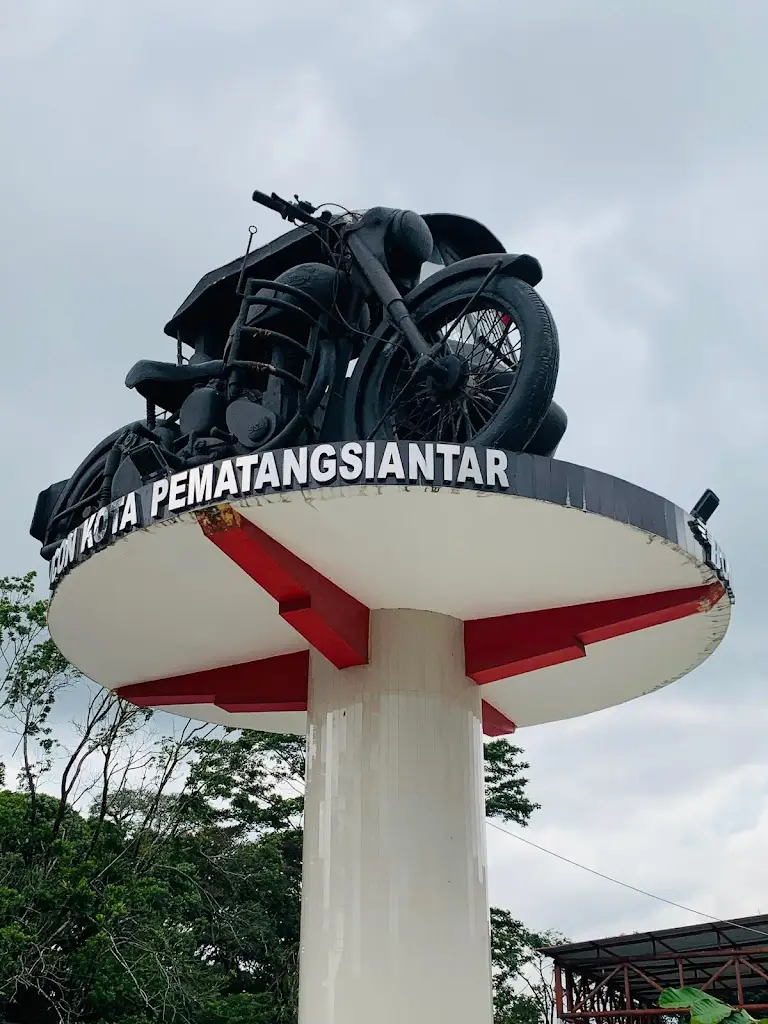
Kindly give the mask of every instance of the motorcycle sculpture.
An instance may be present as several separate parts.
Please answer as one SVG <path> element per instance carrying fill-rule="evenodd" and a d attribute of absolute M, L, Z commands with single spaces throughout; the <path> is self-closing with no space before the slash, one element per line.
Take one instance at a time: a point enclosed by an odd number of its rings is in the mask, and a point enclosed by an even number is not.
<path fill-rule="evenodd" d="M 541 266 L 532 256 L 509 254 L 491 232 L 471 219 L 445 214 L 425 215 L 381 207 L 335 216 L 295 197 L 295 203 L 256 191 L 252 199 L 299 227 L 239 260 L 204 276 L 164 330 L 178 341 L 176 362 L 141 360 L 129 371 L 125 383 L 146 400 L 146 416 L 112 433 L 97 445 L 69 479 L 53 484 L 40 494 L 30 530 L 48 560 L 66 534 L 100 507 L 162 475 L 230 456 L 324 441 L 383 439 L 472 444 L 552 456 L 566 429 L 566 413 L 553 401 L 559 358 L 557 331 L 549 310 L 534 288 L 542 278 Z"/>

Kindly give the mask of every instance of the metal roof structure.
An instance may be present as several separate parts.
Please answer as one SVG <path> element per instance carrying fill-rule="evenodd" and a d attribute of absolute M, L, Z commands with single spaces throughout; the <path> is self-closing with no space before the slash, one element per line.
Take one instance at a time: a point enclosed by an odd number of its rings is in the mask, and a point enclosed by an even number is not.
<path fill-rule="evenodd" d="M 637 1018 L 650 1018 L 671 1013 L 658 1007 L 658 996 L 664 988 L 690 986 L 702 989 L 730 1004 L 763 1013 L 768 1007 L 768 915 L 756 915 L 735 920 L 693 925 L 686 927 L 635 933 L 550 947 L 542 951 L 554 961 L 557 1010 L 560 1020 L 579 1022 L 627 1019 L 637 1024 Z"/>

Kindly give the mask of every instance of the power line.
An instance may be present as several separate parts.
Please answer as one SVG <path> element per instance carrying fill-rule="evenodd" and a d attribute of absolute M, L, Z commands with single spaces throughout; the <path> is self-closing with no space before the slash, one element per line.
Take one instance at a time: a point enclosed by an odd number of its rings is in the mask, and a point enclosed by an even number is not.
<path fill-rule="evenodd" d="M 595 876 L 642 895 L 717 923 L 721 923 L 768 938 L 768 931 L 744 925 L 732 920 L 719 918 L 652 893 L 587 866 L 525 838 L 520 835 L 505 828 L 490 819 L 486 819 L 487 824 L 501 832 L 531 847 L 547 854 L 561 861 L 585 871 Z"/>
<path fill-rule="evenodd" d="M 706 919 L 715 923 L 721 923 L 768 938 L 768 931 L 745 925 L 729 919 L 720 918 L 676 902 L 620 880 L 542 846 L 502 826 L 488 817 L 485 822 L 490 826 L 520 842 L 570 865 L 585 871 L 597 877 L 654 900 Z M 299 795 L 304 795 L 290 780 L 286 780 Z"/>

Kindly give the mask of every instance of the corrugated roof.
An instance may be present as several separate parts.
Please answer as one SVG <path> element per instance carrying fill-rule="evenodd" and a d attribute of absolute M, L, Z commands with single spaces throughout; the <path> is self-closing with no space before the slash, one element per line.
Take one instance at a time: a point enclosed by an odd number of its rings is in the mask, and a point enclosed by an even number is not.
<path fill-rule="evenodd" d="M 749 946 L 768 946 L 768 915 L 756 915 L 737 919 L 732 922 L 716 922 L 700 924 L 685 927 L 634 933 L 599 939 L 548 947 L 543 951 L 563 966 L 574 966 L 578 963 L 594 962 L 606 955 L 612 959 L 653 955 L 666 952 L 683 953 L 694 950 L 711 950 Z"/>

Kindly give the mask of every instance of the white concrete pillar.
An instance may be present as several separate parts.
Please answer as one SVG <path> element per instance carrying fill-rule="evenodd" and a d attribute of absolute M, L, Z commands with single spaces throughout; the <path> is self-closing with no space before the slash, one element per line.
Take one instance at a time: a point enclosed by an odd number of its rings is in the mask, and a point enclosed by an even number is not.
<path fill-rule="evenodd" d="M 372 612 L 370 665 L 340 671 L 314 652 L 311 660 L 304 851 L 299 1023 L 307 1024 L 492 1024 L 492 1009 L 480 688 L 464 675 L 463 623 L 446 616 L 405 609 Z"/>

